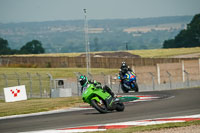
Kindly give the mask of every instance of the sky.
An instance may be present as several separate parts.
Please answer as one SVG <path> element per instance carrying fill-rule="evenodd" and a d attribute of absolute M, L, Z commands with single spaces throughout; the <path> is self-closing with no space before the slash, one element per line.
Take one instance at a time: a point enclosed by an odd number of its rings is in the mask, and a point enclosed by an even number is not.
<path fill-rule="evenodd" d="M 87 16 L 88 20 L 93 19 L 111 19 L 120 18 L 124 19 L 129 18 L 147 18 L 152 17 L 171 16 L 194 15 L 200 12 L 200 0 L 0 0 L 0 23 L 23 22 L 39 22 L 43 21 L 66 20 L 77 20 L 84 19 L 84 14 L 83 9 L 87 9 Z"/>

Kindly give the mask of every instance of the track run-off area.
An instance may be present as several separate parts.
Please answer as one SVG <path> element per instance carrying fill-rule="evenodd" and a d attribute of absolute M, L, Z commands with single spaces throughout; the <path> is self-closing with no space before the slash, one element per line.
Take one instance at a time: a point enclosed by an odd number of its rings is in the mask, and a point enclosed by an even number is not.
<path fill-rule="evenodd" d="M 26 115 L 12 116 L 4 117 L 0 117 L 0 132 L 3 133 L 28 132 L 34 133 L 51 132 L 62 133 L 66 132 L 91 131 L 99 131 L 114 128 L 124 128 L 129 126 L 142 125 L 146 125 L 153 124 L 171 122 L 179 122 L 193 120 L 200 120 L 200 88 L 190 88 L 186 89 L 182 89 L 162 91 L 142 92 L 135 93 L 117 94 L 121 97 L 125 97 L 130 100 L 124 101 L 125 105 L 125 110 L 122 112 L 114 112 L 103 114 L 101 114 L 94 109 L 90 108 L 91 107 L 75 108 L 66 110 L 45 112 L 46 113 L 38 113 Z M 134 97 L 138 97 L 138 99 L 134 99 Z M 132 101 L 129 99 L 133 98 Z"/>

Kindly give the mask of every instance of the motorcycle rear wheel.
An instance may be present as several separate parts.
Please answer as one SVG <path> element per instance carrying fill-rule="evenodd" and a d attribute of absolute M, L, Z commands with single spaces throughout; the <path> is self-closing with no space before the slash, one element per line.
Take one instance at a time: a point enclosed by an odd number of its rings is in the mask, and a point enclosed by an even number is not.
<path fill-rule="evenodd" d="M 120 112 L 124 111 L 125 106 L 124 105 L 122 102 L 120 102 L 116 104 L 116 111 Z"/>
<path fill-rule="evenodd" d="M 104 101 L 100 99 L 102 103 L 100 103 L 95 100 L 91 100 L 91 103 L 92 107 L 93 107 L 98 111 L 101 113 L 106 113 L 109 111 L 107 109 Z"/>

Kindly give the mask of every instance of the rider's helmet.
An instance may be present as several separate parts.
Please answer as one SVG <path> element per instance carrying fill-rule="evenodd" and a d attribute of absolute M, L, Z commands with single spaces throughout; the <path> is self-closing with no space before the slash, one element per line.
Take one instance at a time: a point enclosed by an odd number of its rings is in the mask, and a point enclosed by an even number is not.
<path fill-rule="evenodd" d="M 128 67 L 125 62 L 122 62 L 121 69 L 122 73 L 126 73 L 128 71 Z"/>
<path fill-rule="evenodd" d="M 87 77 L 84 75 L 85 76 L 80 76 L 79 81 L 82 87 L 85 87 L 87 85 L 88 81 Z"/>

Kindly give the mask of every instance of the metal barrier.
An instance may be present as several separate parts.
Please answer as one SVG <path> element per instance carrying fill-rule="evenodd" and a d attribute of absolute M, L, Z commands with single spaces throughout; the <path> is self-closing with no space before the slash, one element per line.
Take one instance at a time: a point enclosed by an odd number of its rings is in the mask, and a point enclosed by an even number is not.
<path fill-rule="evenodd" d="M 51 91 L 50 91 L 53 87 L 53 78 L 51 74 L 43 74 L 35 73 L 37 74 L 26 73 L 20 74 L 16 72 L 12 74 L 4 74 L 6 73 L 0 74 L 0 98 L 4 98 L 3 89 L 3 88 L 15 86 L 24 85 L 26 86 L 27 94 L 28 98 L 48 98 L 52 95 L 50 95 Z"/>
<path fill-rule="evenodd" d="M 180 88 L 196 87 L 200 87 L 200 60 L 191 60 L 189 61 L 182 61 L 181 63 L 177 63 L 159 64 L 152 66 L 132 66 L 137 76 L 137 82 L 139 87 L 139 91 L 145 91 L 164 90 Z M 42 74 L 38 73 L 34 74 L 28 73 L 18 73 L 16 72 L 12 74 L 0 73 L 0 98 L 2 99 L 4 96 L 3 92 L 3 88 L 8 87 L 21 85 L 25 85 L 26 87 L 28 98 L 51 98 L 51 90 L 55 88 L 53 76 L 50 74 Z M 116 93 L 122 92 L 120 87 L 120 83 L 118 79 L 118 74 L 106 74 L 102 72 L 98 74 L 93 74 L 89 73 L 87 76 L 89 80 L 95 80 L 101 83 L 102 86 L 107 85 Z M 79 83 L 79 78 L 82 74 L 79 72 L 74 72 L 76 78 L 71 79 L 67 79 L 67 87 L 72 89 L 72 96 L 81 96 L 80 91 L 81 87 Z"/>
<path fill-rule="evenodd" d="M 196 75 L 190 73 L 186 71 L 184 71 L 186 78 L 186 80 L 176 80 L 174 79 L 178 79 L 179 75 L 172 75 L 169 71 L 165 71 L 168 80 L 165 80 L 163 81 L 163 78 L 166 79 L 166 77 L 160 77 L 160 81 L 162 81 L 164 82 L 158 82 L 158 78 L 156 74 L 151 72 L 145 73 L 147 72 L 141 73 L 135 73 L 139 75 L 138 77 L 137 75 L 137 82 L 139 87 L 139 91 L 148 91 L 167 90 L 180 88 L 199 87 L 200 85 L 200 76 L 196 74 Z M 117 93 L 121 93 L 122 92 L 120 83 L 117 77 L 118 77 L 118 74 L 108 75 L 103 74 L 105 73 L 99 73 L 101 74 L 91 75 L 89 75 L 93 77 L 93 79 L 103 84 L 102 85 L 102 86 L 107 85 L 111 88 L 113 92 Z M 77 81 L 77 85 L 80 89 L 80 86 L 78 80 Z M 190 77 L 192 77 L 196 76 L 195 80 Z M 80 92 L 78 92 L 78 95 L 80 95 Z M 183 77 L 181 76 L 180 76 L 181 78 Z M 77 78 L 79 78 L 78 76 Z"/>

